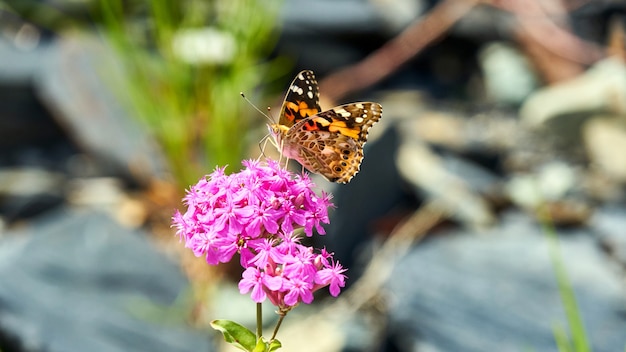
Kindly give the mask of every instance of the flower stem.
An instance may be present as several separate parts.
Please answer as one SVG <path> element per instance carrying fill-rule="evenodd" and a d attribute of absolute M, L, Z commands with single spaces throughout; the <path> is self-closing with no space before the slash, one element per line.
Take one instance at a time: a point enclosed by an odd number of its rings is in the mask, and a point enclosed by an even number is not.
<path fill-rule="evenodd" d="M 257 339 L 260 339 L 262 335 L 262 303 L 257 303 L 256 306 L 257 326 L 257 332 L 256 330 Z"/>
<path fill-rule="evenodd" d="M 279 317 L 279 319 L 277 323 L 272 336 L 270 340 L 271 341 L 273 341 L 275 338 L 281 325 L 284 318 L 285 318 L 286 314 L 280 314 Z"/>

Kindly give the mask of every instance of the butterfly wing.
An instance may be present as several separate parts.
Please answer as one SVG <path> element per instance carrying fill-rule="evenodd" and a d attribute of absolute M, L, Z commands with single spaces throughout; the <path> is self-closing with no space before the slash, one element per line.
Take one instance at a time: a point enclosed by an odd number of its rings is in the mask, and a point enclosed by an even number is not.
<path fill-rule="evenodd" d="M 379 103 L 363 102 L 346 104 L 304 119 L 296 123 L 286 134 L 283 147 L 283 153 L 295 159 L 310 171 L 321 174 L 331 182 L 348 183 L 359 170 L 363 157 L 363 147 L 367 141 L 369 129 L 380 120 L 382 113 L 382 107 Z"/>
<path fill-rule="evenodd" d="M 318 114 L 321 110 L 319 103 L 319 90 L 317 81 L 313 72 L 309 70 L 303 70 L 294 79 L 290 85 L 280 111 L 279 124 L 286 127 L 290 127 L 308 117 Z"/>

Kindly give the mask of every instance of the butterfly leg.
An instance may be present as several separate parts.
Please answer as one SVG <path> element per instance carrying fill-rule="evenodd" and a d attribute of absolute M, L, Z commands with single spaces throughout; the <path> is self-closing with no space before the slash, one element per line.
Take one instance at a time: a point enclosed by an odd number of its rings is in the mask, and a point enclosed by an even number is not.
<path fill-rule="evenodd" d="M 282 152 L 284 144 L 284 141 L 281 141 L 279 151 L 279 166 L 282 160 L 283 155 Z"/>
<path fill-rule="evenodd" d="M 279 161 L 279 166 L 282 161 L 283 156 L 284 156 L 282 152 L 284 144 L 284 141 L 281 141 L 280 145 L 279 154 L 280 154 Z M 285 160 L 284 167 L 286 170 L 288 167 L 289 162 L 290 158 L 285 156 Z"/>
<path fill-rule="evenodd" d="M 270 135 L 265 135 L 258 145 L 259 145 L 260 151 L 261 153 L 258 158 L 257 161 L 261 159 L 261 157 L 266 157 L 265 152 L 264 152 L 268 142 Z"/>

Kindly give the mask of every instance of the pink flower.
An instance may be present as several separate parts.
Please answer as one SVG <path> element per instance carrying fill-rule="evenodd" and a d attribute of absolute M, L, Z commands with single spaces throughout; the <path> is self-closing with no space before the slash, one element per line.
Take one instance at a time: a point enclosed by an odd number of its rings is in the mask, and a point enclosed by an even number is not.
<path fill-rule="evenodd" d="M 346 276 L 342 273 L 347 271 L 337 262 L 332 265 L 328 265 L 323 269 L 319 270 L 316 274 L 315 281 L 316 284 L 322 287 L 329 285 L 329 290 L 332 296 L 337 297 L 340 292 L 340 288 L 345 286 L 345 282 Z"/>
<path fill-rule="evenodd" d="M 301 301 L 308 304 L 313 301 L 313 296 L 312 291 L 313 285 L 309 281 L 302 278 L 295 278 L 288 281 L 284 284 L 286 295 L 285 293 L 284 302 L 286 306 L 295 306 Z"/>
<path fill-rule="evenodd" d="M 239 286 L 240 293 L 245 294 L 251 291 L 251 298 L 256 302 L 263 302 L 268 296 L 272 303 L 282 308 L 293 307 L 301 302 L 310 303 L 316 290 L 330 285 L 331 294 L 336 296 L 345 284 L 344 269 L 337 263 L 333 265 L 332 254 L 324 249 L 317 255 L 313 248 L 302 245 L 294 231 L 302 228 L 306 236 L 312 236 L 314 227 L 318 234 L 326 234 L 322 224 L 329 224 L 328 208 L 332 206 L 330 194 L 322 193 L 321 198 L 313 191 L 314 185 L 307 175 L 296 175 L 280 167 L 277 161 L 269 160 L 266 165 L 256 161 L 243 161 L 244 169 L 237 173 L 226 175 L 223 168 L 218 168 L 190 188 L 183 200 L 186 207 L 185 212 L 176 211 L 172 218 L 172 224 L 181 240 L 198 256 L 204 256 L 208 264 L 214 265 L 229 262 L 237 252 L 244 271 Z"/>
<path fill-rule="evenodd" d="M 238 286 L 241 293 L 247 293 L 252 287 L 252 294 L 251 296 L 254 301 L 259 303 L 264 301 L 266 297 L 264 290 L 264 288 L 271 290 L 277 290 L 281 288 L 282 284 L 282 280 L 277 277 L 272 277 L 267 275 L 262 271 L 254 267 L 248 267 L 241 276 L 243 277 Z"/>

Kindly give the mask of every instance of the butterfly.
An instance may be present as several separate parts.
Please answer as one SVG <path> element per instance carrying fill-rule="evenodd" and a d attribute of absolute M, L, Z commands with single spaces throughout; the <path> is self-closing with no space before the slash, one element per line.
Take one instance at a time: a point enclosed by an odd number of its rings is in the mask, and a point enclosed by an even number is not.
<path fill-rule="evenodd" d="M 341 105 L 326 111 L 322 111 L 319 102 L 319 89 L 314 73 L 309 70 L 304 70 L 298 74 L 290 85 L 280 111 L 279 122 L 267 125 L 274 140 L 274 144 L 283 156 L 297 161 L 305 168 L 311 172 L 320 174 L 330 181 L 344 184 L 349 182 L 358 173 L 363 157 L 363 147 L 367 140 L 369 129 L 382 118 L 382 105 L 372 102 L 360 102 Z"/>

